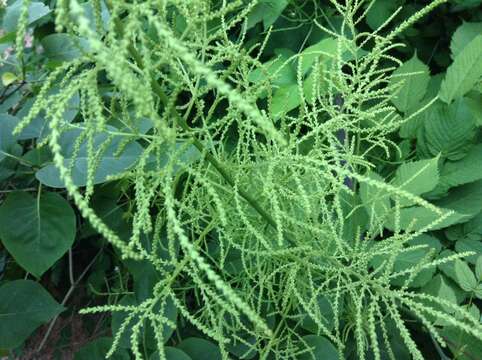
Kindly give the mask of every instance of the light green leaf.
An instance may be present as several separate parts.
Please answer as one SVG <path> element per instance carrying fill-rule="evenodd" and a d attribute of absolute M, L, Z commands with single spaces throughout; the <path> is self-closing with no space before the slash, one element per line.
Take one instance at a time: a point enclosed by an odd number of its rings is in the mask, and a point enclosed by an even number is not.
<path fill-rule="evenodd" d="M 482 22 L 473 23 L 464 21 L 457 29 L 453 35 L 450 46 L 452 58 L 456 58 L 469 43 L 477 36 L 482 33 Z"/>
<path fill-rule="evenodd" d="M 476 181 L 482 179 L 482 144 L 475 145 L 464 158 L 456 162 L 446 162 L 441 170 L 440 179 L 440 188 L 446 189 Z"/>
<path fill-rule="evenodd" d="M 400 211 L 400 219 L 399 221 L 401 230 L 405 230 L 409 229 L 415 231 L 423 229 L 441 217 L 440 215 L 429 209 L 419 206 L 415 206 L 411 207 L 403 208 Z M 432 225 L 431 230 L 441 229 L 467 220 L 467 216 L 458 212 L 454 212 L 443 220 L 435 225 Z M 388 219 L 385 225 L 389 230 L 394 230 L 395 223 L 393 212 Z M 449 213 L 450 209 L 440 209 L 444 215 Z"/>
<path fill-rule="evenodd" d="M 479 255 L 477 258 L 477 260 L 475 266 L 475 271 L 477 279 L 480 282 L 482 282 L 482 255 Z"/>
<path fill-rule="evenodd" d="M 482 284 L 479 283 L 474 291 L 474 293 L 478 299 L 482 299 Z M 479 318 L 480 320 L 480 317 Z"/>
<path fill-rule="evenodd" d="M 252 10 L 248 16 L 248 29 L 263 20 L 264 29 L 266 30 L 276 21 L 288 4 L 290 0 L 259 0 Z"/>
<path fill-rule="evenodd" d="M 248 74 L 248 80 L 254 83 L 257 83 L 266 80 L 267 78 L 271 78 L 274 85 L 278 86 L 291 85 L 296 83 L 296 73 L 292 66 L 290 62 L 287 62 L 290 56 L 287 54 L 281 54 L 281 55 L 263 64 L 263 68 L 258 68 L 254 70 Z"/>
<path fill-rule="evenodd" d="M 455 274 L 457 282 L 462 289 L 466 291 L 472 291 L 476 288 L 477 284 L 476 278 L 467 263 L 459 259 L 457 259 L 455 263 Z"/>
<path fill-rule="evenodd" d="M 300 55 L 299 61 L 301 62 L 302 74 L 306 74 L 315 62 L 318 57 L 321 63 L 326 63 L 328 68 L 332 60 L 336 57 L 337 53 L 337 40 L 333 38 L 329 37 L 320 41 L 316 44 L 304 49 Z"/>
<path fill-rule="evenodd" d="M 446 278 L 445 278 L 441 274 L 437 275 L 429 282 L 422 288 L 422 292 L 450 302 L 454 304 L 458 303 L 456 294 L 453 288 L 448 285 Z M 445 306 L 436 304 L 431 304 L 436 308 L 444 311 L 448 313 L 453 313 L 455 310 L 449 306 Z"/>
<path fill-rule="evenodd" d="M 399 85 L 401 87 L 396 90 L 395 96 L 392 101 L 398 110 L 405 113 L 414 108 L 425 97 L 430 79 L 429 67 L 419 60 L 415 53 L 412 58 L 400 66 L 393 74 L 390 83 L 391 86 Z"/>
<path fill-rule="evenodd" d="M 109 132 L 114 132 L 118 129 L 107 127 L 107 131 L 97 134 L 94 139 L 94 149 L 102 149 L 103 151 L 100 157 L 94 176 L 94 184 L 104 183 L 109 176 L 117 175 L 129 169 L 137 160 L 144 149 L 138 143 L 134 141 L 125 146 L 120 154 L 116 154 L 123 137 L 119 136 L 110 137 Z M 80 136 L 81 130 L 77 129 L 73 129 L 67 131 L 62 134 L 59 140 L 64 158 L 64 166 L 72 169 L 71 175 L 76 186 L 84 186 L 87 184 L 88 162 L 87 140 L 83 140 L 76 158 L 72 159 L 74 152 L 74 145 L 78 136 Z M 54 188 L 62 188 L 65 186 L 60 177 L 59 171 L 54 164 L 49 164 L 36 172 L 36 177 L 41 183 Z M 112 139 L 108 145 L 103 149 L 101 145 Z M 75 163 L 71 164 L 72 160 Z"/>
<path fill-rule="evenodd" d="M 207 340 L 200 338 L 191 337 L 182 341 L 177 347 L 188 355 L 193 359 L 200 360 L 221 360 L 222 356 L 220 351 L 218 347 L 211 342 Z"/>
<path fill-rule="evenodd" d="M 76 223 L 75 214 L 67 201 L 57 193 L 42 193 L 40 197 L 36 198 L 25 192 L 14 192 L 9 195 L 0 208 L 0 237 L 7 250 L 25 270 L 39 277 L 55 263 L 73 244 L 76 231 Z"/>
<path fill-rule="evenodd" d="M 445 103 L 450 103 L 455 99 L 459 98 L 466 94 L 479 81 L 482 74 L 482 34 L 480 34 L 467 44 L 459 54 L 455 57 L 454 61 L 447 70 L 446 76 L 441 86 L 440 97 Z"/>
<path fill-rule="evenodd" d="M 30 280 L 17 280 L 7 282 L 0 287 L 0 349 L 12 349 L 19 346 L 41 325 L 46 323 L 64 310 L 40 284 Z"/>
<path fill-rule="evenodd" d="M 329 340 L 324 337 L 315 335 L 308 335 L 303 337 L 300 346 L 304 349 L 307 345 L 309 351 L 304 353 L 297 358 L 300 360 L 338 360 L 340 356 L 337 350 L 333 344 Z"/>
<path fill-rule="evenodd" d="M 375 186 L 362 182 L 360 185 L 360 197 L 364 206 L 368 213 L 370 217 L 372 222 L 376 219 L 381 219 L 387 214 L 391 207 L 390 202 L 390 198 L 386 191 Z M 373 172 L 369 172 L 366 176 L 371 179 L 384 183 L 383 178 L 379 175 Z"/>
<path fill-rule="evenodd" d="M 4 72 L 1 78 L 3 86 L 8 86 L 16 82 L 17 80 L 18 79 L 16 74 L 9 72 Z"/>
<path fill-rule="evenodd" d="M 383 24 L 394 12 L 403 2 L 400 0 L 393 0 L 389 1 L 383 0 L 375 0 L 372 6 L 369 10 L 367 14 L 366 21 L 372 30 L 375 30 Z"/>
<path fill-rule="evenodd" d="M 416 195 L 420 195 L 433 190 L 436 186 L 439 180 L 438 165 L 438 157 L 432 159 L 416 161 L 415 162 L 403 163 L 397 170 L 393 181 L 393 185 L 403 190 Z M 404 198 L 400 198 L 400 206 L 404 207 L 409 206 L 414 204 L 414 202 Z"/>
<path fill-rule="evenodd" d="M 449 105 L 439 102 L 435 104 L 428 110 L 424 120 L 424 124 L 423 131 L 419 131 L 417 143 L 421 151 L 424 151 L 433 156 L 440 155 L 453 161 L 463 158 L 468 152 L 472 145 L 476 130 L 473 116 L 466 102 L 462 98 Z"/>
<path fill-rule="evenodd" d="M 271 107 L 271 111 L 275 119 L 280 117 L 292 110 L 296 109 L 300 105 L 301 101 L 299 93 L 299 88 L 297 84 L 286 86 L 278 89 L 273 97 Z"/>
<path fill-rule="evenodd" d="M 465 252 L 472 251 L 470 252 L 475 252 L 475 255 L 471 255 L 466 258 L 469 263 L 474 264 L 475 264 L 478 256 L 478 254 L 482 254 L 482 241 L 479 239 L 464 239 L 456 242 L 455 246 L 455 250 L 460 253 Z"/>

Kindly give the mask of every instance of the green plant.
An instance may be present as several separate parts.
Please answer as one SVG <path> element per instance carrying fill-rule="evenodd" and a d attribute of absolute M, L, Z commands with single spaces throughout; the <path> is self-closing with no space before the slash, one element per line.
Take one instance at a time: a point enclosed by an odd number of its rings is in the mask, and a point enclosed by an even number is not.
<path fill-rule="evenodd" d="M 440 256 L 441 242 L 428 231 L 455 228 L 476 218 L 480 212 L 480 178 L 451 171 L 451 167 L 459 168 L 472 150 L 476 158 L 477 127 L 473 121 L 457 127 L 443 115 L 472 111 L 481 92 L 469 93 L 481 82 L 480 35 L 461 43 L 443 81 L 433 84 L 428 68 L 416 55 L 404 63 L 392 54 L 402 46 L 398 36 L 446 0 L 435 0 L 394 26 L 398 10 L 382 21 L 373 18 L 373 9 L 380 1 L 330 1 L 331 10 L 314 1 L 193 1 L 167 0 L 82 2 L 57 1 L 54 13 L 57 34 L 47 35 L 43 42 L 50 56 L 49 70 L 28 113 L 15 124 L 14 134 L 21 137 L 42 113 L 46 121 L 36 143 L 38 151 L 49 148 L 53 162 L 40 165 L 34 176 L 42 185 L 65 190 L 89 225 L 111 243 L 131 274 L 135 293 L 109 304 L 82 309 L 81 314 L 113 312 L 113 341 L 107 356 L 127 346 L 136 358 L 172 359 L 179 348 L 192 357 L 197 348 L 212 352 L 212 358 L 306 359 L 337 358 L 398 358 L 397 341 L 413 359 L 425 358 L 410 323 L 418 323 L 420 331 L 445 348 L 450 331 L 461 331 L 482 342 L 480 319 L 451 299 L 443 278 L 431 288 L 425 288 L 437 269 L 455 265 L 454 278 L 467 293 L 480 294 L 479 281 L 462 259 L 475 254 L 468 249 Z M 300 52 L 280 48 L 268 57 L 273 24 L 281 15 L 298 26 L 308 23 L 319 33 L 317 39 L 304 38 Z M 100 184 L 115 180 L 129 204 L 127 233 L 95 208 Z M 32 1 L 23 1 L 19 14 L 16 48 L 19 67 L 24 61 L 23 45 Z M 39 276 L 61 255 L 53 256 L 45 266 L 33 267 L 10 245 L 15 234 L 2 232 L 3 243 L 25 269 Z M 171 340 L 180 323 L 190 323 L 191 331 L 215 342 L 183 336 L 183 341 Z M 16 193 L 2 207 L 1 219 L 16 215 L 8 207 L 17 196 L 34 206 L 35 200 Z M 398 136 L 418 141 L 415 157 Z M 252 36 L 252 28 L 261 21 L 266 31 L 260 36 Z M 79 115 L 66 116 L 73 103 L 78 105 Z M 445 196 L 451 187 L 467 184 L 456 193 Z M 372 30 L 358 29 L 367 16 Z M 60 247 L 61 254 L 72 244 L 71 239 Z M 313 16 L 303 10 L 310 5 Z"/>

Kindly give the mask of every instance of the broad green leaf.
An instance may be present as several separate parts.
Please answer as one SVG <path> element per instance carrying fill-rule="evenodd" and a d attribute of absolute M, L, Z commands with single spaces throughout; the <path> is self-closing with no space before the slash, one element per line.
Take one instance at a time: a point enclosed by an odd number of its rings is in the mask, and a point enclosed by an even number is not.
<path fill-rule="evenodd" d="M 466 221 L 476 217 L 482 209 L 482 180 L 481 180 L 460 186 L 451 190 L 447 196 L 439 200 L 433 202 L 436 206 L 453 210 L 460 214 L 464 214 Z"/>
<path fill-rule="evenodd" d="M 475 267 L 475 271 L 477 278 L 478 281 L 481 282 L 482 282 L 482 255 L 479 255 L 477 258 L 477 259 Z"/>
<path fill-rule="evenodd" d="M 290 0 L 259 0 L 252 10 L 248 16 L 248 28 L 249 28 L 262 21 L 264 26 L 265 30 L 269 28 L 278 18 L 282 13 L 285 8 L 288 4 Z"/>
<path fill-rule="evenodd" d="M 30 280 L 17 280 L 7 282 L 0 287 L 0 349 L 12 349 L 19 346 L 41 325 L 46 323 L 64 310 L 40 284 Z"/>
<path fill-rule="evenodd" d="M 458 303 L 456 294 L 453 288 L 448 284 L 448 280 L 442 275 L 438 274 L 429 282 L 421 289 L 422 292 L 450 302 L 454 304 Z M 432 303 L 430 302 L 431 307 L 445 312 L 450 314 L 456 310 L 450 307 Z M 443 320 L 442 318 L 438 321 Z"/>
<path fill-rule="evenodd" d="M 300 105 L 301 101 L 299 92 L 299 88 L 297 84 L 292 84 L 294 85 L 285 86 L 277 90 L 273 97 L 271 107 L 271 111 L 275 119 L 280 117 L 292 110 L 296 109 Z"/>
<path fill-rule="evenodd" d="M 375 186 L 362 182 L 360 185 L 360 197 L 365 208 L 371 219 L 371 222 L 376 221 L 376 219 L 381 219 L 387 214 L 391 207 L 389 194 L 386 193 L 386 191 Z M 379 175 L 373 172 L 369 172 L 366 176 L 371 179 L 379 182 L 384 183 L 383 178 Z"/>
<path fill-rule="evenodd" d="M 220 351 L 218 347 L 211 342 L 207 340 L 201 338 L 189 337 L 191 338 L 184 339 L 177 347 L 188 355 L 193 359 L 198 360 L 221 360 L 222 356 Z"/>
<path fill-rule="evenodd" d="M 81 57 L 84 52 L 88 51 L 88 45 L 86 40 L 64 33 L 56 33 L 45 36 L 42 40 L 41 43 L 44 49 L 44 54 L 49 60 L 57 62 L 70 61 Z"/>
<path fill-rule="evenodd" d="M 441 249 L 440 241 L 436 238 L 425 234 L 423 234 L 407 242 L 407 246 L 427 245 L 424 248 L 408 249 L 397 256 L 394 265 L 394 271 L 401 271 L 415 267 L 418 264 L 425 258 L 430 251 L 434 251 L 431 259 L 436 256 Z M 419 272 L 409 284 L 410 288 L 416 288 L 421 287 L 428 283 L 432 278 L 435 272 L 435 268 L 428 268 Z M 398 286 L 402 286 L 408 277 L 408 275 L 403 275 L 392 279 L 391 283 Z"/>
<path fill-rule="evenodd" d="M 98 184 L 106 181 L 109 176 L 117 175 L 129 169 L 137 160 L 143 150 L 141 146 L 135 141 L 131 142 L 125 146 L 120 154 L 117 154 L 117 150 L 124 139 L 120 136 L 109 137 L 109 132 L 115 132 L 116 128 L 108 127 L 107 131 L 97 134 L 94 139 L 94 149 L 101 149 L 102 153 L 99 158 L 98 164 L 94 176 L 94 184 Z M 74 145 L 77 138 L 80 134 L 80 129 L 73 129 L 67 131 L 62 134 L 59 140 L 64 158 L 64 166 L 72 169 L 71 175 L 76 186 L 85 186 L 87 183 L 88 155 L 87 146 L 87 141 L 83 141 L 76 158 L 72 159 L 74 152 Z M 62 188 L 65 186 L 60 177 L 59 171 L 54 164 L 49 164 L 36 172 L 36 177 L 41 183 L 54 188 Z M 101 145 L 112 139 L 108 145 L 104 149 Z"/>
<path fill-rule="evenodd" d="M 482 34 L 482 22 L 478 22 L 474 23 L 464 21 L 457 29 L 453 35 L 450 46 L 452 58 L 456 58 L 469 43 L 476 37 L 480 34 Z"/>
<path fill-rule="evenodd" d="M 49 125 L 49 121 L 45 116 L 44 112 L 41 112 L 38 116 L 33 119 L 22 131 L 18 136 L 19 140 L 26 140 L 36 138 L 43 141 L 51 132 Z M 63 124 L 72 122 L 78 114 L 80 106 L 80 97 L 77 91 L 68 101 L 65 107 L 65 109 L 62 115 Z M 28 99 L 19 111 L 16 116 L 20 119 L 27 115 L 33 105 L 35 100 L 34 98 Z M 59 94 L 59 88 L 53 88 L 48 94 L 50 96 Z"/>
<path fill-rule="evenodd" d="M 472 264 L 476 264 L 475 263 L 479 254 L 482 254 L 482 241 L 479 239 L 464 239 L 456 242 L 455 246 L 455 250 L 460 253 L 469 251 L 474 252 L 475 252 L 475 255 L 472 255 L 467 257 L 467 261 Z"/>
<path fill-rule="evenodd" d="M 425 97 L 430 79 L 430 72 L 428 66 L 419 60 L 415 53 L 412 58 L 400 66 L 393 74 L 390 83 L 391 87 L 397 85 L 402 86 L 396 90 L 395 96 L 392 101 L 398 110 L 405 113 L 414 108 Z"/>
<path fill-rule="evenodd" d="M 27 271 L 39 277 L 53 265 L 73 244 L 76 231 L 76 220 L 74 211 L 66 200 L 57 193 L 49 193 L 43 192 L 39 197 L 35 197 L 25 192 L 14 192 L 8 196 L 0 208 L 0 237 L 5 247 L 18 263 Z"/>
<path fill-rule="evenodd" d="M 475 145 L 464 158 L 455 162 L 446 162 L 442 168 L 440 175 L 440 186 L 445 189 L 473 182 L 482 179 L 482 144 Z"/>
<path fill-rule="evenodd" d="M 320 318 L 323 325 L 330 330 L 332 330 L 334 326 L 334 312 L 331 304 L 327 297 L 318 294 L 317 299 L 317 311 L 314 313 Z M 310 316 L 306 315 L 301 323 L 301 327 L 307 330 L 313 334 L 317 334 L 320 329 L 316 322 Z"/>
<path fill-rule="evenodd" d="M 482 300 L 482 283 L 479 283 L 473 292 L 477 298 Z M 475 318 L 480 319 L 480 312 L 478 309 L 477 307 L 475 308 L 478 312 L 479 311 L 478 313 L 479 316 Z M 474 304 L 471 305 L 475 306 Z"/>
<path fill-rule="evenodd" d="M 303 350 L 308 345 L 308 351 L 297 357 L 300 360 L 338 360 L 340 356 L 337 349 L 335 347 L 329 340 L 324 337 L 315 335 L 307 335 L 303 337 L 301 343 L 300 341 L 300 346 Z"/>
<path fill-rule="evenodd" d="M 0 161 L 1 161 L 11 152 L 11 148 L 16 144 L 17 137 L 12 134 L 13 130 L 17 124 L 19 120 L 15 117 L 7 114 L 0 114 Z"/>
<path fill-rule="evenodd" d="M 296 73 L 290 62 L 287 62 L 290 56 L 287 54 L 281 54 L 281 55 L 263 64 L 263 67 L 254 70 L 248 74 L 248 80 L 254 83 L 257 83 L 265 80 L 268 78 L 272 78 L 273 82 L 273 85 L 280 86 L 292 85 L 296 83 Z"/>
<path fill-rule="evenodd" d="M 108 337 L 101 337 L 90 342 L 84 346 L 77 352 L 75 354 L 74 360 L 104 360 L 112 345 L 113 339 Z M 117 349 L 114 353 L 112 359 L 121 360 L 130 360 L 130 357 L 128 353 L 125 349 Z"/>
<path fill-rule="evenodd" d="M 299 60 L 301 63 L 302 74 L 306 74 L 310 70 L 312 66 L 318 57 L 320 63 L 327 64 L 328 69 L 330 67 L 329 65 L 333 59 L 337 56 L 337 47 L 338 41 L 331 37 L 319 41 L 320 42 L 307 48 L 303 50 L 300 56 Z"/>
<path fill-rule="evenodd" d="M 435 225 L 432 224 L 441 217 L 440 215 L 429 209 L 419 206 L 414 206 L 412 207 L 402 208 L 400 211 L 400 219 L 399 221 L 401 230 L 405 230 L 409 229 L 415 231 L 423 229 L 430 225 L 432 225 L 430 229 L 432 230 L 441 229 L 467 220 L 467 216 L 456 212 L 450 215 L 449 214 L 450 209 L 440 209 L 444 215 L 448 215 L 445 219 Z M 391 214 L 386 223 L 386 227 L 391 230 L 394 230 L 395 225 L 394 218 L 394 214 Z"/>
<path fill-rule="evenodd" d="M 191 356 L 190 358 L 186 353 L 179 349 L 171 347 L 165 347 L 164 350 L 165 352 L 166 360 L 191 360 Z M 160 357 L 158 351 L 157 351 L 151 355 L 149 359 L 150 360 L 160 360 Z"/>
<path fill-rule="evenodd" d="M 457 360 L 467 360 L 482 359 L 482 341 L 470 334 L 462 330 L 456 328 L 452 326 L 447 326 L 440 330 L 440 334 L 447 339 L 447 344 L 452 353 L 457 354 Z"/>
<path fill-rule="evenodd" d="M 393 0 L 389 1 L 383 0 L 375 0 L 372 6 L 369 10 L 367 14 L 366 21 L 372 30 L 375 30 L 383 24 L 394 12 L 402 4 L 402 0 Z"/>
<path fill-rule="evenodd" d="M 477 285 L 477 281 L 472 271 L 466 262 L 459 259 L 457 259 L 455 263 L 455 274 L 457 282 L 462 289 L 469 292 L 475 289 Z"/>
<path fill-rule="evenodd" d="M 457 160 L 463 158 L 468 152 L 472 145 L 476 130 L 473 116 L 466 102 L 462 99 L 459 99 L 453 103 L 448 105 L 439 102 L 435 104 L 428 110 L 423 123 L 423 130 L 419 131 L 417 145 L 421 151 L 425 152 L 429 155 L 434 156 L 440 155 L 451 160 Z"/>
<path fill-rule="evenodd" d="M 397 187 L 414 195 L 420 195 L 429 192 L 435 188 L 439 180 L 438 165 L 438 158 L 433 158 L 433 159 L 404 163 L 398 167 L 392 184 Z M 400 206 L 404 207 L 409 206 L 414 204 L 414 202 L 404 198 L 400 198 Z"/>
<path fill-rule="evenodd" d="M 479 34 L 463 48 L 463 49 L 455 58 L 453 63 L 447 70 L 446 76 L 441 86 L 440 97 L 445 103 L 451 103 L 453 100 L 461 97 L 471 90 L 474 85 L 479 81 L 482 75 L 482 34 Z"/>
<path fill-rule="evenodd" d="M 13 32 L 16 30 L 21 11 L 23 0 L 18 0 L 11 5 L 7 7 L 6 12 L 3 19 L 3 27 L 6 32 Z M 32 1 L 29 7 L 28 14 L 28 24 L 31 24 L 37 20 L 38 20 L 51 12 L 50 8 L 41 2 L 39 1 Z"/>
<path fill-rule="evenodd" d="M 407 117 L 411 116 L 412 114 L 425 106 L 436 97 L 439 91 L 441 83 L 444 77 L 440 74 L 436 74 L 438 75 L 431 76 L 430 80 L 427 86 L 427 90 L 425 95 L 421 102 L 411 109 L 404 115 Z M 414 139 L 417 138 L 417 134 L 418 130 L 423 124 L 424 120 L 426 116 L 430 115 L 431 109 L 428 109 L 421 113 L 416 116 L 412 117 L 409 121 L 403 122 L 400 128 L 400 136 L 404 138 Z"/>

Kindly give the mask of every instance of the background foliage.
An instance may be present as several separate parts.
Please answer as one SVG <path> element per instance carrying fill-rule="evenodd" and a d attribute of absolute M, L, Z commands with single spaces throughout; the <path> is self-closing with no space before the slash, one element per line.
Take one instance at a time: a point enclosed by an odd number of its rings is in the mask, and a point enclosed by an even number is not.
<path fill-rule="evenodd" d="M 482 358 L 481 304 L 482 287 L 482 2 L 478 0 L 448 0 L 395 36 L 393 48 L 382 41 L 403 22 L 432 2 L 411 0 L 339 1 L 264 0 L 252 1 L 15 1 L 1 1 L 0 186 L 0 352 L 7 358 L 31 358 L 120 359 L 337 359 Z"/>

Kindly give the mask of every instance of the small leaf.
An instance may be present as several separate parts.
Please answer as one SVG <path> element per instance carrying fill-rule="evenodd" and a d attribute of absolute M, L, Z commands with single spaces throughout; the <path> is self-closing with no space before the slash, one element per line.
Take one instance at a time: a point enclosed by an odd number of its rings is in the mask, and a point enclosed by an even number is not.
<path fill-rule="evenodd" d="M 8 86 L 12 84 L 16 81 L 17 81 L 17 77 L 14 73 L 8 72 L 4 72 L 2 75 L 2 83 L 4 86 Z"/>
<path fill-rule="evenodd" d="M 414 108 L 424 97 L 426 93 L 430 79 L 430 75 L 428 66 L 418 59 L 417 55 L 415 53 L 412 58 L 403 64 L 393 73 L 390 84 L 392 86 L 396 85 L 402 82 L 401 88 L 397 89 L 395 95 L 392 101 L 399 110 L 405 113 Z"/>
<path fill-rule="evenodd" d="M 480 79 L 482 75 L 482 34 L 480 34 L 467 44 L 463 50 L 455 57 L 454 61 L 447 70 L 446 77 L 442 83 L 439 95 L 442 100 L 447 103 L 451 103 L 455 99 L 459 98 L 466 94 Z"/>
<path fill-rule="evenodd" d="M 455 263 L 455 273 L 457 282 L 462 289 L 469 292 L 475 290 L 477 285 L 477 281 L 472 271 L 466 262 L 459 259 L 457 259 Z"/>
<path fill-rule="evenodd" d="M 63 256 L 72 245 L 74 241 L 76 230 L 76 220 L 74 212 L 67 201 L 57 193 L 42 193 L 40 197 L 36 198 L 25 192 L 14 192 L 9 195 L 0 208 L 0 237 L 5 247 L 18 263 L 27 271 L 39 277 L 53 265 L 59 258 Z"/>
<path fill-rule="evenodd" d="M 64 310 L 40 284 L 30 280 L 15 280 L 3 284 L 0 288 L 0 349 L 12 349 L 19 346 L 41 325 L 46 323 Z"/>
<path fill-rule="evenodd" d="M 393 185 L 414 195 L 420 195 L 428 192 L 434 189 L 439 181 L 438 164 L 438 157 L 433 159 L 416 161 L 414 162 L 404 163 L 397 169 L 396 174 L 393 180 Z M 414 202 L 404 198 L 400 198 L 400 207 L 409 206 L 414 204 Z"/>

